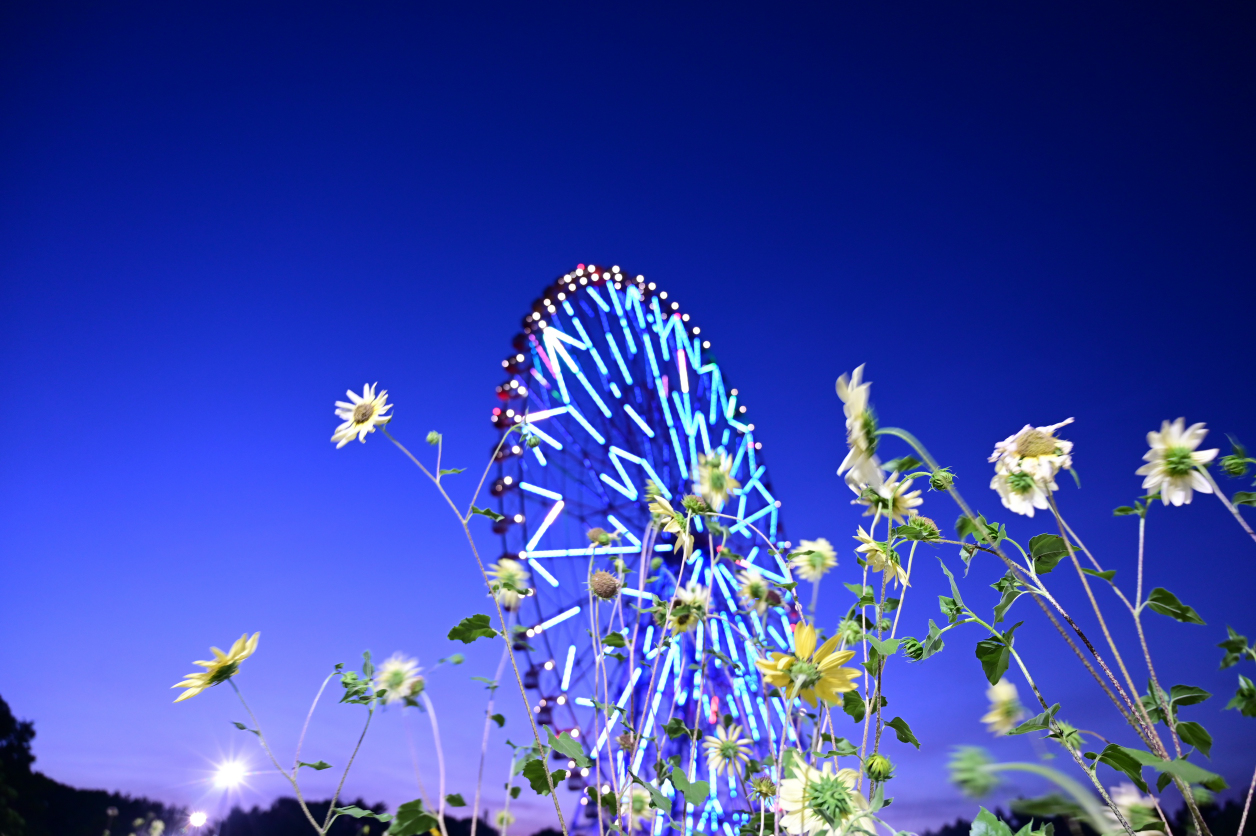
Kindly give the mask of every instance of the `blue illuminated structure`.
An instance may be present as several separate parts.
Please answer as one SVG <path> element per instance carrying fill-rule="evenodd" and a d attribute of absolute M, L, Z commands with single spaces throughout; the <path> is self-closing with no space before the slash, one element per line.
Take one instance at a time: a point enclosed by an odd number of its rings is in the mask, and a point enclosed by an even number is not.
<path fill-rule="evenodd" d="M 651 480 L 675 503 L 691 492 L 700 454 L 728 453 L 741 488 L 724 508 L 732 532 L 726 546 L 770 580 L 786 581 L 789 571 L 748 526 L 752 525 L 779 546 L 787 544 L 753 424 L 739 420 L 745 411 L 688 314 L 653 283 L 612 268 L 581 265 L 549 286 L 526 317 L 503 367 L 508 377 L 496 390 L 501 403 L 491 417 L 500 430 L 519 425 L 541 442 L 533 448 L 514 435 L 502 449 L 491 490 L 505 519 L 495 524 L 506 558 L 526 563 L 536 593 L 524 600 L 518 617 L 527 639 L 516 647 L 538 723 L 576 734 L 596 764 L 587 776 L 572 774 L 566 788 L 580 792 L 596 778 L 618 791 L 630 781 L 628 771 L 651 781 L 657 760 L 677 754 L 691 780 L 710 780 L 715 791 L 704 805 L 691 806 L 678 797 L 671 815 L 687 832 L 735 834 L 748 808 L 733 778 L 711 776 L 700 744 L 669 740 L 660 728 L 672 716 L 712 734 L 721 715 L 730 714 L 754 741 L 760 761 L 778 746 L 786 711 L 781 699 L 767 697 L 752 661 L 757 651 L 745 636 L 757 636 L 771 648 L 787 649 L 794 638 L 785 608 L 769 609 L 763 617 L 739 607 L 737 579 L 725 560 L 712 567 L 709 542 L 697 520 L 698 542 L 681 582 L 695 578 L 711 592 L 711 611 L 719 615 L 660 653 L 665 630 L 636 609 L 673 596 L 682 557 L 673 537 L 651 529 L 645 486 Z M 619 630 L 636 643 L 623 661 L 606 658 L 609 688 L 594 685 L 596 660 L 588 631 Z M 624 751 L 592 700 L 604 703 L 653 729 L 657 741 Z M 591 570 L 615 571 L 616 558 L 625 564 L 623 595 L 614 603 L 592 603 L 587 583 Z M 596 810 L 582 795 L 572 827 L 596 826 Z M 586 532 L 596 527 L 619 535 L 609 546 L 592 546 Z M 638 570 L 657 556 L 663 564 L 644 581 Z M 712 649 L 737 663 L 737 670 L 709 654 Z M 690 670 L 694 661 L 705 661 L 704 669 Z"/>

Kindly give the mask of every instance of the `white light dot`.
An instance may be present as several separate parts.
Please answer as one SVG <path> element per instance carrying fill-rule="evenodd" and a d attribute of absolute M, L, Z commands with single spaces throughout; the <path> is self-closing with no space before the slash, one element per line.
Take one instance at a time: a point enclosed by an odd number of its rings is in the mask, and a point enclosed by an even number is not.
<path fill-rule="evenodd" d="M 688 314 L 684 314 L 683 316 L 682 314 L 682 321 L 687 322 L 689 321 L 690 317 Z"/>
<path fill-rule="evenodd" d="M 674 310 L 678 310 L 679 306 L 678 302 L 672 302 L 671 305 L 671 309 Z"/>
<path fill-rule="evenodd" d="M 189 826 L 198 828 L 204 826 L 208 820 L 207 814 L 203 812 L 194 812 L 189 817 Z"/>
<path fill-rule="evenodd" d="M 562 301 L 566 299 L 566 294 L 561 292 L 557 294 L 559 301 Z"/>
<path fill-rule="evenodd" d="M 702 345 L 704 349 L 709 349 L 711 344 L 710 341 L 703 341 Z"/>
<path fill-rule="evenodd" d="M 522 523 L 524 520 L 524 515 L 520 514 L 516 514 L 513 519 L 515 523 Z"/>
<path fill-rule="evenodd" d="M 237 787 L 244 782 L 247 772 L 245 765 L 237 761 L 229 761 L 218 766 L 213 780 L 216 787 L 223 789 L 229 789 Z"/>
<path fill-rule="evenodd" d="M 692 328 L 692 333 L 695 335 L 700 334 L 700 327 L 696 326 Z M 687 319 L 687 314 L 685 318 Z"/>
<path fill-rule="evenodd" d="M 504 484 L 509 485 L 513 483 L 513 477 L 509 476 L 505 476 L 503 479 Z"/>
<path fill-rule="evenodd" d="M 577 728 L 573 728 L 570 733 L 570 736 L 577 739 L 580 735 L 580 730 Z M 586 772 L 581 774 L 588 774 Z"/>
<path fill-rule="evenodd" d="M 544 667 L 547 670 L 554 670 L 555 665 L 553 660 L 549 660 L 545 662 Z"/>
<path fill-rule="evenodd" d="M 664 291 L 659 294 L 661 299 L 662 299 L 666 300 L 668 295 L 666 291 Z M 650 287 L 653 288 L 653 282 Z"/>

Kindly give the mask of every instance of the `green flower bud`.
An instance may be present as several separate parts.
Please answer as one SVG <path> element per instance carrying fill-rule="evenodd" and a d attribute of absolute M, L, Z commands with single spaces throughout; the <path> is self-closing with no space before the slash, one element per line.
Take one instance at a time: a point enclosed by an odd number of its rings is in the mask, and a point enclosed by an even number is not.
<path fill-rule="evenodd" d="M 429 445 L 435 446 L 441 442 L 443 436 L 438 432 L 434 430 L 427 434 L 426 440 Z"/>
<path fill-rule="evenodd" d="M 536 435 L 527 435 L 525 442 L 526 446 L 531 449 L 535 449 L 540 445 L 541 441 L 540 437 Z"/>
<path fill-rule="evenodd" d="M 695 495 L 686 495 L 682 501 L 682 506 L 693 514 L 701 514 L 710 513 L 711 509 L 703 499 Z"/>
<path fill-rule="evenodd" d="M 612 540 L 612 536 L 608 532 L 601 528 L 596 527 L 585 532 L 590 543 L 602 546 L 606 546 L 610 544 Z"/>
<path fill-rule="evenodd" d="M 864 766 L 865 773 L 872 781 L 880 783 L 888 780 L 892 778 L 894 769 L 891 761 L 883 755 L 879 754 L 875 754 L 866 759 Z"/>
<path fill-rule="evenodd" d="M 941 468 L 932 472 L 930 476 L 929 483 L 932 490 L 940 491 L 944 492 L 950 490 L 953 485 L 954 477 L 949 468 Z"/>
<path fill-rule="evenodd" d="M 658 570 L 662 566 L 663 562 L 662 558 L 656 557 L 651 560 L 651 570 Z"/>

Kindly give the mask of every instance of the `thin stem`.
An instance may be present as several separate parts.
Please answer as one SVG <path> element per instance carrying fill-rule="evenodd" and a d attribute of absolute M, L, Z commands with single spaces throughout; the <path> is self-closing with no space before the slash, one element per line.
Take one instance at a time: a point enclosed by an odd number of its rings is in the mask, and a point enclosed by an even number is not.
<path fill-rule="evenodd" d="M 509 645 L 505 645 L 494 679 L 485 713 L 485 718 L 475 796 L 474 800 L 470 836 L 475 836 L 480 812 L 481 792 L 486 755 L 492 720 L 496 689 L 505 667 L 506 656 L 510 651 Z"/>
<path fill-rule="evenodd" d="M 446 787 L 446 778 L 445 763 L 439 727 L 434 706 L 425 690 L 421 695 L 425 708 L 429 716 L 437 756 L 439 776 L 438 781 L 438 819 L 443 836 L 448 836 L 445 823 Z"/>
<path fill-rule="evenodd" d="M 1252 780 L 1250 784 L 1236 836 L 1243 836 L 1244 831 L 1247 819 L 1252 802 L 1254 790 L 1256 792 L 1256 771 L 1254 771 Z"/>
<path fill-rule="evenodd" d="M 258 739 L 275 767 L 292 785 L 300 806 L 307 819 L 320 835 L 325 832 L 325 828 L 321 828 L 310 812 L 308 808 L 298 785 L 295 774 L 289 775 L 279 764 L 271 750 L 260 728 L 260 724 L 233 679 L 227 679 L 252 720 Z"/>
<path fill-rule="evenodd" d="M 1211 475 L 1206 469 L 1202 467 L 1198 469 L 1211 486 L 1216 495 L 1235 518 L 1244 531 L 1256 542 L 1256 534 L 1243 518 L 1238 510 L 1225 495 Z"/>
<path fill-rule="evenodd" d="M 339 797 L 350 770 L 369 728 L 375 708 L 374 702 L 368 706 L 368 713 L 366 721 L 334 794 L 330 802 L 327 817 L 322 832 L 326 834 L 335 818 L 335 804 Z"/>
<path fill-rule="evenodd" d="M 432 805 L 426 791 L 421 775 L 418 756 L 414 741 L 409 719 L 409 714 L 404 706 L 402 712 L 403 724 L 406 734 L 415 774 L 420 794 L 425 806 L 430 809 Z"/>
<path fill-rule="evenodd" d="M 334 672 L 327 676 L 317 693 L 310 708 L 302 728 L 300 736 L 297 743 L 293 769 L 294 775 L 300 762 L 300 755 L 304 740 L 315 709 L 323 692 L 327 685 L 338 673 Z"/>
<path fill-rule="evenodd" d="M 909 561 L 906 576 L 906 581 L 903 586 L 903 590 L 900 598 L 891 632 L 891 640 L 895 637 L 898 624 L 903 608 L 903 602 L 905 598 L 911 575 L 915 551 L 919 541 L 913 541 L 909 554 Z"/>

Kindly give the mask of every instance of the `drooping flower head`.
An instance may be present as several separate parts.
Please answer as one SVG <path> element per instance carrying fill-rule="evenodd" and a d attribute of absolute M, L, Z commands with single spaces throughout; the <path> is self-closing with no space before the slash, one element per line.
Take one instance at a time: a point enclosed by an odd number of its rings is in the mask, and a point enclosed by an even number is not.
<path fill-rule="evenodd" d="M 208 688 L 226 681 L 237 673 L 240 663 L 252 655 L 257 648 L 260 633 L 256 633 L 250 638 L 246 633 L 241 636 L 226 653 L 215 647 L 210 647 L 215 658 L 211 661 L 195 661 L 194 664 L 203 667 L 205 671 L 187 675 L 185 680 L 171 687 L 188 689 L 175 700 L 176 703 L 190 698 L 199 694 Z"/>
<path fill-rule="evenodd" d="M 794 630 L 794 651 L 790 653 L 773 652 L 770 659 L 758 658 L 755 663 L 769 684 L 785 690 L 789 698 L 800 697 L 814 707 L 818 698 L 832 705 L 841 702 L 841 694 L 856 689 L 855 681 L 858 675 L 856 669 L 840 667 L 855 656 L 854 650 L 838 651 L 839 637 L 832 637 L 816 649 L 817 633 L 814 627 L 799 621 Z"/>
<path fill-rule="evenodd" d="M 742 726 L 732 723 L 728 728 L 717 727 L 716 734 L 706 736 L 703 744 L 711 771 L 716 774 L 725 773 L 734 776 L 741 774 L 742 767 L 749 762 L 752 742 L 748 737 L 743 737 Z"/>
<path fill-rule="evenodd" d="M 1173 422 L 1164 421 L 1160 432 L 1149 432 L 1147 438 L 1150 449 L 1143 457 L 1147 463 L 1136 470 L 1135 474 L 1145 476 L 1142 486 L 1149 494 L 1159 491 L 1164 504 L 1178 506 L 1191 503 L 1194 489 L 1204 493 L 1212 493 L 1212 488 L 1200 470 L 1213 460 L 1220 450 L 1216 449 L 1197 451 L 1208 431 L 1203 423 L 1196 423 L 1187 428 L 1182 417 Z"/>
<path fill-rule="evenodd" d="M 740 482 L 732 477 L 732 457 L 722 452 L 717 452 L 708 456 L 700 454 L 697 471 L 697 480 L 694 486 L 695 492 L 700 495 L 711 509 L 717 512 L 721 511 L 731 495 L 740 488 Z"/>
<path fill-rule="evenodd" d="M 517 611 L 522 599 L 529 591 L 530 574 L 520 561 L 509 558 L 503 558 L 487 568 L 487 574 L 489 575 L 492 593 L 502 608 L 508 611 Z"/>
<path fill-rule="evenodd" d="M 387 403 L 387 391 L 382 391 L 377 395 L 375 391 L 376 384 L 366 384 L 361 397 L 351 390 L 346 393 L 351 402 L 337 401 L 335 413 L 343 422 L 333 434 L 331 441 L 337 442 L 337 449 L 343 447 L 356 436 L 361 443 L 365 442 L 366 435 L 373 432 L 377 426 L 388 423 L 392 418 L 386 414 L 393 406 Z"/>
<path fill-rule="evenodd" d="M 686 549 L 691 542 L 692 535 L 688 532 L 686 516 L 676 511 L 667 499 L 660 494 L 655 493 L 650 496 L 649 507 L 654 522 L 663 532 L 675 534 L 679 546 Z"/>
<path fill-rule="evenodd" d="M 629 785 L 631 787 L 621 800 L 620 807 L 620 816 L 627 819 L 629 831 L 640 828 L 649 829 L 652 824 L 656 810 L 650 806 L 651 795 L 645 788 L 635 785 Z"/>
<path fill-rule="evenodd" d="M 709 610 L 710 590 L 692 579 L 685 587 L 676 591 L 668 622 L 670 628 L 674 635 L 695 630 L 699 624 L 706 619 Z"/>
<path fill-rule="evenodd" d="M 876 422 L 869 405 L 870 382 L 862 382 L 864 365 L 860 365 L 849 377 L 843 375 L 836 381 L 836 391 L 843 404 L 849 452 L 837 470 L 839 476 L 845 474 L 845 481 L 852 490 L 859 494 L 865 485 L 880 483 L 882 478 L 880 463 L 875 454 L 877 445 Z"/>
<path fill-rule="evenodd" d="M 799 546 L 790 556 L 789 564 L 793 572 L 811 583 L 815 583 L 838 563 L 835 551 L 830 542 L 823 537 L 816 540 L 801 540 Z"/>
<path fill-rule="evenodd" d="M 1074 420 L 1070 418 L 1057 424 L 1041 427 L 1025 426 L 1021 431 L 996 444 L 989 461 L 995 463 L 995 475 L 992 479 L 990 487 L 998 492 L 1004 506 L 1016 513 L 1033 517 L 1036 510 L 1044 510 L 1049 507 L 1048 493 L 1058 489 L 1055 479 L 1057 472 L 1072 468 L 1071 450 L 1073 442 L 1054 437 L 1055 431 Z"/>
<path fill-rule="evenodd" d="M 888 548 L 888 543 L 874 540 L 860 525 L 854 538 L 862 544 L 855 550 L 864 555 L 864 559 L 870 569 L 874 572 L 883 572 L 887 580 L 893 580 L 904 585 L 909 585 L 907 573 L 901 565 L 896 552 Z"/>
<path fill-rule="evenodd" d="M 997 735 L 1005 734 L 1023 720 L 1025 712 L 1018 698 L 1018 693 L 1015 685 L 1003 678 L 999 682 L 989 688 L 985 694 L 990 701 L 990 709 L 980 720 L 987 725 L 987 731 Z"/>
<path fill-rule="evenodd" d="M 915 509 L 923 503 L 920 490 L 911 491 L 913 479 L 909 478 L 900 482 L 900 474 L 896 473 L 886 480 L 867 485 L 863 490 L 859 498 L 853 500 L 852 504 L 866 505 L 865 516 L 871 516 L 879 512 L 881 517 L 900 523 L 905 519 L 918 513 Z"/>
<path fill-rule="evenodd" d="M 840 833 L 844 825 L 867 808 L 867 802 L 855 788 L 860 773 L 852 769 L 840 769 L 835 771 L 831 762 L 826 762 L 820 770 L 806 764 L 801 753 L 794 752 L 793 776 L 781 781 L 779 801 L 782 811 L 781 826 L 786 832 L 798 836 L 805 834 Z"/>
<path fill-rule="evenodd" d="M 1132 783 L 1125 782 L 1109 788 L 1109 797 L 1128 822 L 1141 833 L 1151 836 L 1160 836 L 1164 831 L 1148 827 L 1148 823 L 1161 820 L 1156 808 L 1155 800 L 1149 796 L 1142 795 Z M 1110 808 L 1104 807 L 1102 811 L 1106 820 L 1112 827 L 1112 831 L 1120 830 L 1121 826 Z"/>
<path fill-rule="evenodd" d="M 377 667 L 373 684 L 376 691 L 385 691 L 384 701 L 387 706 L 400 703 L 413 705 L 415 698 L 424 690 L 425 682 L 417 659 L 396 653 Z"/>

